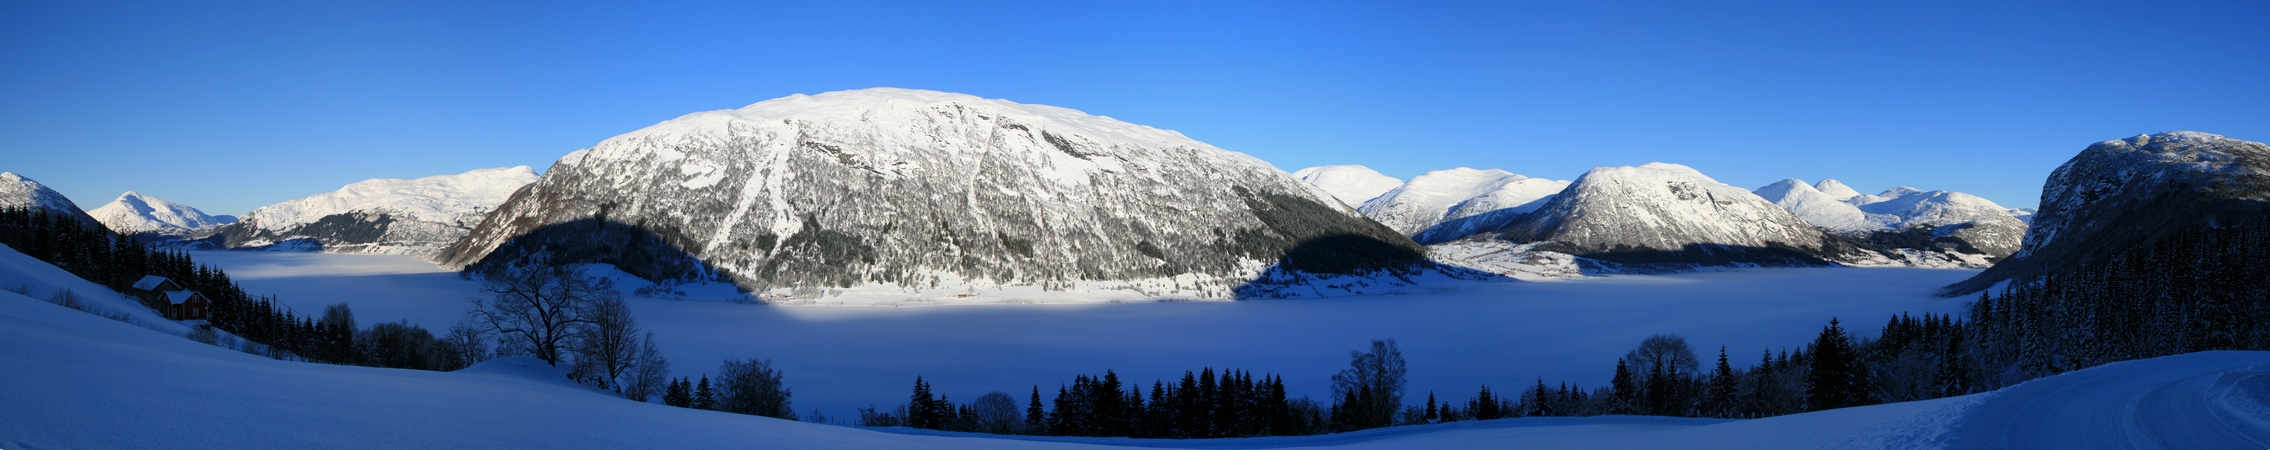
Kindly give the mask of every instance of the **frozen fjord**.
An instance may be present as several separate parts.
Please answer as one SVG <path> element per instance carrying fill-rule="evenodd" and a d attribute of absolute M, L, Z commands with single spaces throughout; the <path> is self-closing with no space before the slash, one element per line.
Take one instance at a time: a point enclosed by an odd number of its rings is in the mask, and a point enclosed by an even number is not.
<path fill-rule="evenodd" d="M 1230 367 L 1284 375 L 1289 393 L 1325 401 L 1330 374 L 1345 366 L 1347 353 L 1377 338 L 1396 338 L 1410 363 L 1409 395 L 1467 399 L 1484 383 L 1500 391 L 1565 381 L 1595 388 L 1610 379 L 1615 360 L 1647 336 L 1665 332 L 1685 335 L 1705 360 L 1718 345 L 1726 345 L 1736 366 L 1754 364 L 1762 350 L 1803 346 L 1832 316 L 1844 320 L 1849 330 L 1867 335 L 1893 314 L 1958 313 L 1966 301 L 1932 298 L 1931 289 L 1976 274 L 1973 270 L 1816 268 L 1747 270 L 1530 282 L 1467 283 L 1450 292 L 1309 299 L 1219 302 L 980 304 L 915 307 L 831 306 L 770 306 L 725 302 L 736 293 L 723 284 L 685 286 L 686 300 L 627 296 L 642 327 L 653 331 L 680 376 L 698 377 L 726 358 L 770 358 L 785 371 L 797 410 L 841 417 L 870 404 L 886 407 L 903 402 L 914 377 L 922 376 L 944 395 L 964 400 L 998 389 L 1023 399 L 1036 384 L 1047 391 L 1079 374 L 1100 374 L 1108 368 L 1134 383 L 1178 377 L 1183 370 Z M 327 304 L 347 301 L 363 324 L 406 319 L 438 333 L 457 321 L 479 285 L 409 256 L 197 251 L 195 258 L 227 269 L 250 293 L 271 294 L 302 313 L 317 313 Z M 639 282 L 633 278 L 617 286 L 627 291 Z"/>

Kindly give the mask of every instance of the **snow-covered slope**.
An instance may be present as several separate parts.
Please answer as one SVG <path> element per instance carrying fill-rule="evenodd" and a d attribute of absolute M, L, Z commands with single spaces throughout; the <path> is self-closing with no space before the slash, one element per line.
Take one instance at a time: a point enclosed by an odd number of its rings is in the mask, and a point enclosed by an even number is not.
<path fill-rule="evenodd" d="M 480 169 L 458 174 L 409 179 L 377 178 L 354 183 L 335 191 L 261 207 L 243 216 L 239 222 L 219 229 L 218 236 L 222 248 L 273 247 L 318 248 L 326 252 L 351 253 L 428 254 L 459 239 L 492 210 L 520 188 L 538 179 L 529 165 L 505 168 Z"/>
<path fill-rule="evenodd" d="M 65 196 L 33 180 L 11 172 L 0 172 L 0 207 L 27 207 L 61 212 L 79 217 L 85 224 L 100 224 L 100 222 L 88 215 Z"/>
<path fill-rule="evenodd" d="M 234 216 L 217 216 L 209 215 L 195 208 L 132 191 L 128 191 L 113 201 L 88 213 L 96 219 L 115 231 L 122 233 L 135 233 L 148 232 L 176 234 L 195 229 L 236 223 Z"/>
<path fill-rule="evenodd" d="M 1640 166 L 1604 167 L 1589 171 L 1539 209 L 1498 230 L 1497 238 L 1514 243 L 1540 243 L 1535 249 L 1628 263 L 1672 263 L 1819 264 L 1825 246 L 1821 230 L 1745 189 L 1722 184 L 1685 165 L 1652 163 Z"/>
<path fill-rule="evenodd" d="M 1347 206 L 1360 206 L 1369 200 L 1403 185 L 1402 180 L 1387 176 L 1361 165 L 1330 165 L 1306 168 L 1293 172 L 1293 176 L 1301 181 L 1322 189 Z"/>
<path fill-rule="evenodd" d="M 1401 270 L 1424 262 L 1420 247 L 1263 161 L 1161 130 L 1063 108 L 933 91 L 878 88 L 771 99 L 739 109 L 694 113 L 615 137 L 564 157 L 530 188 L 516 194 L 441 258 L 452 267 L 466 267 L 493 257 L 513 261 L 543 246 L 650 279 L 725 276 L 752 290 L 787 295 L 830 287 L 885 285 L 916 291 L 960 291 L 1004 285 L 1032 285 L 1064 290 L 1113 289 L 1222 299 L 1268 270 L 1319 273 Z M 591 242 L 600 235 L 626 244 Z"/>
<path fill-rule="evenodd" d="M 1844 200 L 1858 196 L 1858 194 L 1839 196 L 1851 190 L 1847 187 L 1836 194 L 1831 194 L 1797 179 L 1786 179 L 1753 191 L 1758 195 L 1806 221 L 1833 232 L 1848 233 L 1861 233 L 1882 230 L 1881 224 L 1874 222 L 1856 206 Z M 1822 180 L 1822 186 L 1844 187 L 1834 180 Z"/>
<path fill-rule="evenodd" d="M 2197 228 L 2262 222 L 2270 206 L 2270 145 L 2199 132 L 2175 131 L 2094 143 L 2054 171 L 2045 182 L 2039 208 L 2018 252 L 1971 279 L 1948 287 L 1943 294 L 1958 295 L 1976 292 L 2006 279 L 2029 279 L 2050 270 L 2117 253 L 2161 237 Z"/>
<path fill-rule="evenodd" d="M 1430 172 L 1416 177 L 1406 184 L 1363 203 L 1359 209 L 1366 215 L 1406 235 L 1417 236 L 1424 234 L 1435 237 L 1422 240 L 1444 240 L 1453 239 L 1502 224 L 1502 220 L 1534 210 L 1568 185 L 1568 181 L 1532 178 L 1496 169 L 1481 170 L 1461 167 Z M 1460 220 L 1488 215 L 1501 220 L 1488 224 L 1474 224 L 1482 220 Z M 1446 224 L 1459 230 L 1432 230 L 1437 226 Z"/>

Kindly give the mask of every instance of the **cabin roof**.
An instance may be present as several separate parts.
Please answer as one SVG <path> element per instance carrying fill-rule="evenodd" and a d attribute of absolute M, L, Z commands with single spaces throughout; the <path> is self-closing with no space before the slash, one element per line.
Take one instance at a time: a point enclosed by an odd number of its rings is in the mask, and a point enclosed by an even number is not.
<path fill-rule="evenodd" d="M 169 279 L 165 277 L 154 275 L 146 275 L 131 286 L 136 289 L 146 291 L 157 289 L 163 285 L 170 283 Z"/>
<path fill-rule="evenodd" d="M 165 295 L 169 303 L 174 304 L 181 304 L 191 299 L 202 297 L 194 291 L 184 290 L 173 290 L 171 291 L 166 291 Z"/>

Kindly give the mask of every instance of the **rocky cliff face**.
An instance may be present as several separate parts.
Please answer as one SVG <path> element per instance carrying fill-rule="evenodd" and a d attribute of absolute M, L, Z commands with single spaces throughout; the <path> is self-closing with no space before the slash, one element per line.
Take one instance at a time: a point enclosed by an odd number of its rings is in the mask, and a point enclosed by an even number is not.
<path fill-rule="evenodd" d="M 537 179 L 531 167 L 480 169 L 458 174 L 409 179 L 372 179 L 350 184 L 338 190 L 258 208 L 237 222 L 198 234 L 201 242 L 224 248 L 261 248 L 353 253 L 406 254 L 427 256 L 463 237 L 496 206 L 521 187 Z"/>
<path fill-rule="evenodd" d="M 2206 133 L 2177 131 L 2100 142 L 2092 145 L 2054 171 L 2046 181 L 2038 210 L 2018 252 L 1973 278 L 1944 288 L 1942 295 L 1973 294 L 2002 281 L 2031 279 L 2050 269 L 2079 265 L 2183 231 L 2262 222 L 2270 210 L 2270 146 Z"/>
<path fill-rule="evenodd" d="M 1349 273 L 1409 270 L 1424 263 L 1423 249 L 1264 162 L 1164 131 L 1061 108 L 932 91 L 869 89 L 775 99 L 736 109 L 691 114 L 613 138 L 560 159 L 539 181 L 516 193 L 467 236 L 438 255 L 443 264 L 483 271 L 543 253 L 556 260 L 611 263 L 648 279 L 726 278 L 759 293 L 785 293 L 822 287 L 887 286 L 913 292 L 1031 284 L 1057 290 L 1122 287 L 1156 294 L 1227 298 L 1262 272 Z"/>

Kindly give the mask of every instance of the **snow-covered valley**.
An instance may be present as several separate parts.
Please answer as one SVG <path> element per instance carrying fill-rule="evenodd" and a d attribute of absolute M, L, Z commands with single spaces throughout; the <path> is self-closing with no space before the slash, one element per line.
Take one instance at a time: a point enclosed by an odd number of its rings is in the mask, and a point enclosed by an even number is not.
<path fill-rule="evenodd" d="M 0 449 L 172 447 L 176 448 L 726 448 L 1072 448 L 1099 447 L 1227 448 L 1425 448 L 1519 446 L 1530 448 L 2070 448 L 2076 445 L 2188 448 L 2256 448 L 2270 443 L 2270 352 L 2207 352 L 2106 365 L 1982 394 L 1747 420 L 1619 416 L 1514 419 L 1386 428 L 1322 436 L 1205 440 L 1005 437 L 891 429 L 851 428 L 636 403 L 571 383 L 529 358 L 507 358 L 448 373 L 279 361 L 208 346 L 170 334 L 86 314 L 12 292 L 0 293 L 0 376 Z M 764 307 L 716 304 L 780 317 L 764 325 L 820 323 L 874 333 L 878 317 L 913 317 L 941 325 L 964 321 L 954 308 Z M 1131 322 L 1204 321 L 1209 308 L 1269 307 L 1290 302 L 1236 302 L 1090 306 Z M 1084 359 L 1080 348 L 1044 349 L 1030 346 L 1065 333 L 1054 325 L 1017 334 L 1036 338 L 952 339 L 964 346 L 1002 348 L 1011 341 L 1048 358 Z M 1614 288 L 1661 293 L 1651 287 L 1712 283 L 1709 277 L 1735 276 L 1737 284 L 1760 284 L 1800 270 L 1695 274 Z M 1310 300 L 1303 303 L 1386 312 L 1438 302 L 1456 304 L 1533 302 L 1409 296 L 1404 304 Z M 822 402 L 808 390 L 828 384 L 829 373 L 780 351 L 801 402 Z M 1420 338 L 1410 348 L 1466 348 L 1468 352 L 1515 356 L 1536 347 L 1585 347 L 1497 340 L 1446 346 Z M 859 351 L 844 343 L 882 339 L 822 334 L 775 344 L 742 344 L 778 350 L 797 346 Z M 1065 347 L 1118 348 L 1130 337 L 1106 331 L 1085 339 L 1057 339 Z M 9 284 L 51 286 L 70 284 L 50 274 L 10 271 Z M 639 302 L 652 327 L 682 322 L 656 302 Z M 1555 299 L 1600 313 L 1633 298 Z M 1096 315 L 1049 305 L 1011 307 L 1046 317 Z M 1527 324 L 1565 324 L 1567 309 L 1541 308 Z M 1030 369 L 1017 361 L 1013 352 L 990 363 L 995 374 Z M 1721 329 L 1691 334 L 1704 342 L 1739 335 Z M 1811 269 L 1912 276 L 1928 271 Z M 879 354 L 848 358 L 837 355 L 835 361 L 888 360 L 905 355 Z M 1415 363 L 1461 356 L 1413 351 Z M 1247 342 L 1202 342 L 1216 347 L 1261 349 Z M 696 352 L 681 346 L 673 356 L 691 366 Z M 1412 365 L 1414 376 L 1447 368 L 1439 364 Z M 1584 291 L 1583 283 L 1528 283 Z M 945 387 L 972 384 L 975 380 L 940 381 Z M 1414 387 L 1443 381 L 1414 379 Z M 1265 325 L 1248 328 L 1295 333 Z"/>
<path fill-rule="evenodd" d="M 1932 289 L 1977 273 L 1971 270 L 1814 268 L 1742 270 L 1649 276 L 1614 276 L 1534 282 L 1469 282 L 1440 287 L 1439 292 L 1288 300 L 1108 303 L 1032 296 L 981 303 L 913 306 L 776 306 L 732 302 L 738 295 L 723 283 L 679 286 L 686 298 L 628 297 L 641 326 L 653 331 L 680 376 L 699 376 L 727 358 L 770 358 L 786 370 L 800 412 L 816 408 L 836 417 L 870 404 L 888 406 L 906 401 L 906 388 L 918 374 L 954 398 L 972 398 L 991 390 L 1014 392 L 1062 384 L 1074 375 L 1114 370 L 1123 378 L 1146 382 L 1205 367 L 1230 367 L 1285 375 L 1289 394 L 1321 399 L 1329 395 L 1328 376 L 1347 364 L 1346 353 L 1372 339 L 1397 338 L 1410 362 L 1411 392 L 1470 398 L 1484 383 L 1500 390 L 1544 381 L 1597 386 L 1607 382 L 1617 358 L 1651 334 L 1674 333 L 1685 335 L 1702 354 L 1724 344 L 1738 364 L 1754 363 L 1762 351 L 1801 347 L 1832 317 L 1843 318 L 1853 329 L 1872 329 L 1894 314 L 1960 313 L 1965 300 L 1933 298 Z M 251 292 L 271 294 L 298 311 L 311 314 L 332 303 L 348 302 L 363 323 L 405 320 L 438 331 L 459 320 L 479 285 L 410 256 L 250 252 L 194 252 L 196 259 L 220 266 Z M 617 288 L 631 292 L 639 282 L 626 279 Z"/>

